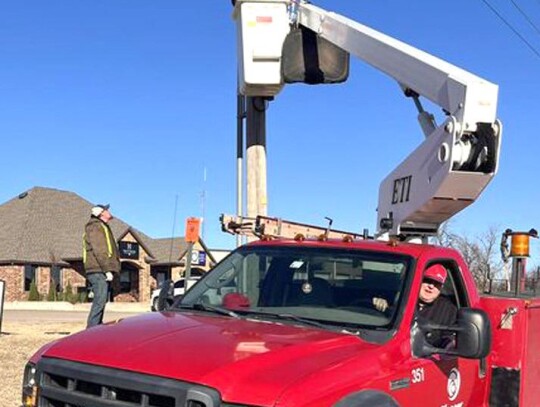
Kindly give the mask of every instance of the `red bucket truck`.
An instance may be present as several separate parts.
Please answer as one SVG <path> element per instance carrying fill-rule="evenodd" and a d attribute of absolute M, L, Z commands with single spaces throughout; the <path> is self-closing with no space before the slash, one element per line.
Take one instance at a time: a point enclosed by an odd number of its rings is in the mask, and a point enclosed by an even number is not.
<path fill-rule="evenodd" d="M 540 345 L 540 300 L 527 293 L 480 296 L 465 262 L 455 250 L 430 245 L 354 238 L 347 234 L 342 238 L 310 239 L 298 234 L 295 239 L 265 239 L 240 247 L 194 285 L 182 300 L 163 312 L 146 314 L 95 327 L 44 346 L 30 360 L 25 371 L 23 398 L 25 406 L 63 407 L 118 406 L 188 407 L 247 406 L 379 406 L 538 406 L 540 376 L 537 351 Z M 433 264 L 443 265 L 449 273 L 441 292 L 458 307 L 458 318 L 453 326 L 424 326 L 414 322 L 423 271 Z M 441 349 L 430 345 L 426 340 L 427 334 L 438 330 L 448 330 L 455 335 L 455 345 Z M 386 312 L 377 311 L 372 303 L 374 297 L 386 298 L 391 306 Z"/>
<path fill-rule="evenodd" d="M 234 15 L 239 27 L 240 89 L 245 95 L 269 97 L 278 93 L 284 83 L 281 61 L 282 46 L 291 28 L 300 26 L 349 54 L 353 54 L 394 78 L 417 107 L 425 141 L 382 182 L 379 193 L 377 233 L 372 237 L 268 218 L 222 217 L 225 231 L 258 235 L 261 239 L 238 248 L 201 279 L 179 300 L 162 312 L 144 314 L 88 329 L 44 346 L 27 362 L 23 384 L 24 407 L 418 407 L 540 406 L 540 300 L 533 289 L 523 293 L 516 277 L 509 293 L 479 295 L 469 268 L 458 252 L 426 243 L 442 223 L 474 201 L 497 172 L 502 127 L 496 116 L 498 86 L 435 57 L 346 18 L 303 1 L 273 0 L 236 0 Z M 448 276 L 439 291 L 457 310 L 456 322 L 446 326 L 420 322 L 416 313 L 424 270 L 433 265 L 444 267 Z M 419 97 L 425 97 L 442 108 L 447 117 L 440 125 L 423 108 Z M 439 331 L 452 339 L 443 347 L 435 346 L 428 338 Z M 374 306 L 374 298 L 384 299 L 388 306 L 383 311 Z"/>

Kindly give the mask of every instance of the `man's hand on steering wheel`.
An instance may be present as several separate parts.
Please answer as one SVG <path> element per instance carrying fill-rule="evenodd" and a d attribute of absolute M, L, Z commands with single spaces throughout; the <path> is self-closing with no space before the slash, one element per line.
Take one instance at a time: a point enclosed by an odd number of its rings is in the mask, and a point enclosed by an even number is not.
<path fill-rule="evenodd" d="M 388 301 L 386 299 L 378 297 L 374 297 L 372 300 L 373 305 L 375 308 L 376 309 L 381 312 L 385 312 L 389 307 Z"/>

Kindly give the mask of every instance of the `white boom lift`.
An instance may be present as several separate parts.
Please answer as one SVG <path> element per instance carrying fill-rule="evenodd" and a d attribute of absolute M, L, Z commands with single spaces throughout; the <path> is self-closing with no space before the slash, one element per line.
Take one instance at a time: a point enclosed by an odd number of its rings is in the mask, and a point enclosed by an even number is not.
<path fill-rule="evenodd" d="M 238 29 L 239 73 L 240 92 L 247 96 L 275 96 L 284 85 L 281 69 L 283 43 L 291 28 L 297 24 L 306 27 L 325 39 L 383 72 L 398 82 L 405 95 L 412 98 L 419 112 L 418 117 L 425 139 L 380 185 L 378 207 L 377 236 L 390 235 L 412 238 L 435 235 L 441 224 L 475 201 L 497 172 L 502 126 L 496 115 L 498 86 L 438 58 L 338 14 L 327 11 L 301 0 L 236 0 L 234 14 Z M 446 115 L 444 123 L 436 124 L 433 115 L 423 110 L 419 97 L 424 97 L 442 108 Z"/>

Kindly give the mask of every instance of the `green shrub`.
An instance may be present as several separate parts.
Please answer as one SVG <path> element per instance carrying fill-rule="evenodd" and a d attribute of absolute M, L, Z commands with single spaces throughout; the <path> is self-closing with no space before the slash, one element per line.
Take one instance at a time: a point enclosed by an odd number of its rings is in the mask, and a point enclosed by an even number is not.
<path fill-rule="evenodd" d="M 81 303 L 85 303 L 87 300 L 87 292 L 85 291 L 83 291 L 79 293 L 78 300 Z"/>
<path fill-rule="evenodd" d="M 70 282 L 68 282 L 64 290 L 63 295 L 63 300 L 66 301 L 67 301 L 69 296 L 72 294 L 72 287 Z"/>
<path fill-rule="evenodd" d="M 77 303 L 78 299 L 78 297 L 77 293 L 74 293 L 70 282 L 69 281 L 64 291 L 64 296 L 63 300 L 73 304 Z"/>
<path fill-rule="evenodd" d="M 57 301 L 58 299 L 55 284 L 51 281 L 49 285 L 49 290 L 47 296 L 47 301 Z"/>
<path fill-rule="evenodd" d="M 28 301 L 40 301 L 41 299 L 41 297 L 38 291 L 37 286 L 35 282 L 35 280 L 32 280 L 30 285 L 30 289 L 28 297 Z"/>

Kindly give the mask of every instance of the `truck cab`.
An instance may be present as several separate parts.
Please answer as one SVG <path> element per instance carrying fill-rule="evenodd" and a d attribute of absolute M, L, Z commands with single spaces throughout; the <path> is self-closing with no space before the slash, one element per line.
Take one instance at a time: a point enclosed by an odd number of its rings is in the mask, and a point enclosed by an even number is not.
<path fill-rule="evenodd" d="M 482 406 L 489 392 L 489 371 L 486 357 L 490 348 L 490 324 L 484 312 L 476 309 L 481 304 L 471 276 L 458 252 L 434 246 L 376 241 L 277 239 L 251 243 L 236 250 L 198 281 L 186 295 L 165 312 L 147 314 L 92 328 L 44 347 L 31 360 L 27 371 L 33 372 L 34 387 L 25 387 L 25 394 L 35 395 L 41 406 L 198 406 L 357 406 L 367 404 L 374 406 Z M 443 327 L 417 324 L 415 313 L 424 268 L 441 263 L 448 271 L 449 278 L 441 291 L 459 308 L 456 325 Z M 439 349 L 427 344 L 426 335 L 435 330 L 451 330 L 456 341 L 447 348 Z M 390 307 L 382 313 L 373 306 L 373 297 L 387 298 Z"/>

